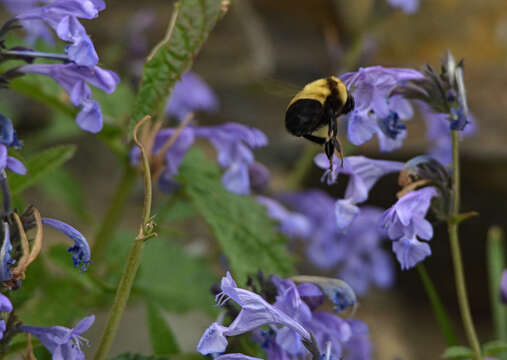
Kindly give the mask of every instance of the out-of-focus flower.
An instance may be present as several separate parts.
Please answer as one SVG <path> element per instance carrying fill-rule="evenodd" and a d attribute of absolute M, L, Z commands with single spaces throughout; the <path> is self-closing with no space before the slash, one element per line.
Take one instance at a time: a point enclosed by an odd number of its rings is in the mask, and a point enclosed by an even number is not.
<path fill-rule="evenodd" d="M 118 76 L 112 71 L 103 69 L 96 66 L 91 68 L 78 66 L 75 64 L 70 63 L 68 64 L 35 64 L 23 66 L 17 69 L 18 72 L 29 74 L 39 74 L 51 77 L 55 81 L 67 92 L 73 105 L 82 107 L 76 118 L 76 123 L 83 129 L 90 132 L 95 133 L 99 132 L 103 127 L 102 113 L 98 103 L 92 99 L 92 95 L 91 90 L 88 84 L 100 89 L 108 93 L 114 92 L 120 80 Z"/>
<path fill-rule="evenodd" d="M 368 206 L 362 207 L 359 213 L 345 230 L 339 229 L 333 211 L 335 207 L 335 200 L 323 191 L 317 190 L 312 190 L 293 194 L 286 195 L 281 198 L 292 205 L 294 209 L 311 221 L 310 236 L 305 239 L 308 244 L 306 251 L 309 260 L 318 267 L 325 269 L 338 268 L 337 275 L 351 286 L 358 295 L 365 295 L 371 285 L 384 289 L 388 288 L 394 283 L 394 265 L 390 255 L 381 247 L 386 236 L 384 231 L 377 226 L 382 214 L 380 209 Z"/>
<path fill-rule="evenodd" d="M 427 243 L 419 241 L 418 238 L 428 241 L 433 237 L 433 229 L 431 223 L 425 219 L 426 214 L 431 204 L 431 199 L 439 194 L 435 187 L 425 187 L 424 188 L 410 192 L 401 198 L 390 208 L 385 211 L 381 219 L 380 224 L 387 232 L 388 237 L 393 241 L 393 249 L 401 265 L 402 269 L 408 269 L 413 267 L 419 262 L 431 254 L 431 249 Z"/>
<path fill-rule="evenodd" d="M 391 91 L 410 80 L 419 79 L 423 77 L 421 73 L 413 69 L 395 68 L 386 68 L 379 66 L 361 68 L 356 72 L 346 73 L 340 77 L 354 97 L 355 101 L 355 109 L 344 117 L 348 128 L 348 138 L 355 145 L 360 145 L 371 139 L 373 135 L 377 134 L 381 151 L 391 151 L 401 146 L 406 133 L 405 126 L 400 120 L 409 120 L 413 115 L 413 108 L 407 100 L 398 95 L 391 96 Z"/>
<path fill-rule="evenodd" d="M 280 222 L 280 231 L 290 237 L 299 237 L 304 238 L 310 235 L 311 231 L 311 225 L 309 220 L 304 215 L 289 211 L 280 203 L 270 198 L 263 196 L 257 196 L 256 198 L 258 202 L 262 204 L 267 208 L 268 214 L 270 217 Z"/>
<path fill-rule="evenodd" d="M 17 14 L 16 18 L 21 21 L 27 21 L 40 20 L 46 23 L 54 29 L 60 39 L 72 43 L 65 48 L 69 59 L 78 65 L 83 66 L 92 67 L 96 65 L 98 61 L 98 56 L 91 40 L 78 18 L 92 19 L 98 16 L 98 12 L 105 8 L 105 3 L 101 0 L 57 0 L 49 2 L 41 6 L 37 6 L 30 0 L 31 6 L 26 9 L 17 8 L 22 11 Z"/>
<path fill-rule="evenodd" d="M 336 182 L 339 174 L 342 173 L 350 176 L 346 190 L 344 199 L 340 199 L 336 201 L 334 212 L 336 217 L 336 221 L 339 229 L 345 229 L 359 213 L 359 208 L 357 205 L 367 200 L 369 192 L 376 182 L 383 176 L 387 174 L 400 171 L 403 167 L 404 163 L 392 161 L 376 160 L 367 158 L 363 156 L 350 156 L 345 158 L 342 167 L 339 160 L 334 155 L 333 160 L 333 170 L 329 170 L 329 162 L 325 154 L 321 153 L 315 157 L 314 162 L 321 168 L 326 170 L 322 178 L 327 180 L 328 185 Z"/>
<path fill-rule="evenodd" d="M 15 260 L 11 256 L 12 246 L 10 238 L 10 231 L 9 226 L 7 222 L 3 222 L 3 240 L 2 245 L 0 249 L 0 282 L 7 281 L 11 279 L 12 275 L 10 268 L 11 265 L 15 263 Z"/>
<path fill-rule="evenodd" d="M 176 117 L 181 122 L 189 113 L 202 111 L 209 112 L 215 112 L 218 108 L 218 100 L 212 89 L 194 72 L 186 72 L 181 78 L 181 80 L 176 83 L 166 107 L 166 112 L 168 115 Z"/>
<path fill-rule="evenodd" d="M 270 179 L 270 173 L 268 169 L 262 164 L 256 161 L 250 164 L 248 169 L 249 171 L 249 176 L 251 188 L 256 191 L 261 191 L 265 189 L 269 183 Z"/>
<path fill-rule="evenodd" d="M 68 248 L 68 252 L 72 252 L 72 258 L 74 266 L 79 267 L 82 271 L 86 271 L 91 261 L 91 254 L 89 246 L 85 238 L 81 233 L 71 226 L 61 221 L 49 218 L 42 218 L 42 224 L 52 227 L 57 230 L 61 232 L 74 241 L 74 246 Z"/>
<path fill-rule="evenodd" d="M 12 304 L 9 299 L 9 298 L 2 294 L 0 294 L 0 312 L 7 313 L 8 313 L 12 312 L 13 308 Z M 3 337 L 3 335 L 6 329 L 6 324 L 4 320 L 0 320 L 0 341 Z"/>
<path fill-rule="evenodd" d="M 52 355 L 52 358 L 56 360 L 84 360 L 84 355 L 81 349 L 81 343 L 84 343 L 88 345 L 88 341 L 84 338 L 81 335 L 91 327 L 95 319 L 94 314 L 81 320 L 73 329 L 70 329 L 62 326 L 40 327 L 23 325 L 18 327 L 22 331 L 28 333 L 38 338 L 41 342 Z"/>
<path fill-rule="evenodd" d="M 507 270 L 504 270 L 501 277 L 500 290 L 500 295 L 501 299 L 504 304 L 507 304 Z"/>
<path fill-rule="evenodd" d="M 18 140 L 16 132 L 13 127 L 11 120 L 4 115 L 0 114 L 0 171 L 7 168 L 14 172 L 22 175 L 26 174 L 26 169 L 24 165 L 18 160 L 14 157 L 8 156 L 8 147 L 12 147 L 17 149 L 21 147 L 22 143 Z"/>
<path fill-rule="evenodd" d="M 387 0 L 390 6 L 394 7 L 399 8 L 403 11 L 408 14 L 412 14 L 416 12 L 418 10 L 419 6 L 419 0 Z"/>
<path fill-rule="evenodd" d="M 429 107 L 424 104 L 421 105 L 427 129 L 426 133 L 426 137 L 430 140 L 431 144 L 428 154 L 444 165 L 449 165 L 452 161 L 452 150 L 451 129 L 449 125 L 448 115 L 444 113 L 435 113 L 430 111 Z M 473 115 L 469 113 L 468 120 L 468 124 L 460 134 L 462 138 L 472 136 L 477 133 L 477 123 Z"/>

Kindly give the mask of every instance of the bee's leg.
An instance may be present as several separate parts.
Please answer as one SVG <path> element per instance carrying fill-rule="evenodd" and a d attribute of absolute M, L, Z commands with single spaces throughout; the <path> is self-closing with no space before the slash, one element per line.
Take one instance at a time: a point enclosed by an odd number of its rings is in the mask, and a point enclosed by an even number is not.
<path fill-rule="evenodd" d="M 326 143 L 326 139 L 322 137 L 306 134 L 305 135 L 301 135 L 306 139 L 318 144 L 323 145 Z"/>
<path fill-rule="evenodd" d="M 339 138 L 335 136 L 329 140 L 333 143 L 334 149 L 338 155 L 341 161 L 341 167 L 343 167 L 344 158 L 343 155 L 343 146 Z"/>
<path fill-rule="evenodd" d="M 330 169 L 333 170 L 333 163 L 332 158 L 335 150 L 335 145 L 332 139 L 334 138 L 331 138 L 326 142 L 324 146 L 325 152 L 329 160 L 330 165 Z"/>
<path fill-rule="evenodd" d="M 338 124 L 337 117 L 335 116 L 333 116 L 330 121 L 329 123 L 329 127 L 331 130 L 329 135 L 332 137 L 336 137 L 338 134 Z"/>

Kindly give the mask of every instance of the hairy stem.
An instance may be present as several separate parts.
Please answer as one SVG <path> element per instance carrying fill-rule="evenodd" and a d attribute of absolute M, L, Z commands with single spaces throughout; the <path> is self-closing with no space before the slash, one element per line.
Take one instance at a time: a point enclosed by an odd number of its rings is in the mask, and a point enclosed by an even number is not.
<path fill-rule="evenodd" d="M 467 293 L 458 235 L 458 230 L 459 222 L 455 220 L 459 214 L 460 192 L 459 134 L 455 129 L 452 132 L 452 156 L 453 166 L 452 189 L 452 199 L 451 212 L 448 224 L 449 237 L 454 268 L 456 288 L 458 301 L 463 324 L 469 345 L 472 349 L 474 353 L 474 359 L 481 360 L 482 358 L 479 341 L 476 332 L 472 318 Z"/>
<path fill-rule="evenodd" d="M 136 170 L 127 164 L 121 179 L 114 193 L 107 211 L 100 225 L 95 238 L 91 253 L 93 254 L 94 260 L 98 263 L 103 255 L 108 243 L 114 235 L 116 229 L 126 204 L 128 200 L 136 178 Z"/>
<path fill-rule="evenodd" d="M 96 353 L 94 359 L 97 360 L 105 360 L 109 352 L 130 295 L 136 274 L 140 264 L 145 241 L 149 238 L 155 236 L 152 230 L 151 217 L 152 187 L 149 160 L 143 146 L 137 139 L 137 131 L 140 126 L 150 119 L 148 115 L 140 121 L 134 130 L 134 139 L 141 150 L 145 187 L 144 206 L 142 220 L 138 234 L 129 253 L 127 263 L 124 270 L 117 289 L 115 298 L 110 312 Z"/>
<path fill-rule="evenodd" d="M 452 328 L 451 324 L 450 319 L 439 295 L 435 288 L 434 284 L 427 271 L 425 267 L 421 262 L 416 267 L 418 273 L 423 284 L 424 288 L 432 306 L 435 316 L 439 324 L 442 333 L 446 339 L 448 346 L 452 346 L 457 344 L 456 337 Z"/>

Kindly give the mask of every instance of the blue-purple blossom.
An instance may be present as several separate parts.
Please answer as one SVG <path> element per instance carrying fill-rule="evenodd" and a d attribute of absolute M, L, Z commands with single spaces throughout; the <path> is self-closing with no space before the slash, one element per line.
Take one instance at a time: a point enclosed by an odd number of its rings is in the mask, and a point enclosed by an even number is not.
<path fill-rule="evenodd" d="M 399 8 L 403 11 L 408 14 L 412 14 L 416 12 L 418 10 L 419 6 L 419 0 L 387 0 L 390 6 L 394 7 Z"/>
<path fill-rule="evenodd" d="M 507 270 L 504 270 L 501 277 L 500 290 L 500 295 L 501 301 L 505 304 L 507 304 Z"/>
<path fill-rule="evenodd" d="M 81 108 L 76 118 L 76 123 L 83 129 L 90 132 L 95 133 L 99 132 L 102 128 L 103 124 L 102 113 L 98 103 L 92 99 L 92 93 L 89 84 L 108 93 L 114 92 L 120 80 L 116 73 L 112 71 L 103 69 L 97 66 L 93 67 L 81 67 L 74 64 L 70 63 L 68 64 L 35 64 L 23 66 L 17 69 L 19 72 L 39 74 L 51 77 L 55 81 L 66 91 L 72 104 Z"/>
<path fill-rule="evenodd" d="M 105 3 L 101 0 L 56 0 L 52 1 L 45 1 L 45 4 L 41 6 L 32 6 L 17 14 L 16 18 L 21 21 L 28 21 L 39 20 L 44 22 L 54 29 L 61 40 L 71 43 L 65 48 L 69 59 L 78 65 L 83 66 L 92 67 L 96 65 L 98 61 L 98 56 L 91 40 L 78 18 L 92 19 L 98 16 L 98 12 L 105 8 Z"/>
<path fill-rule="evenodd" d="M 239 353 L 231 353 L 229 354 L 223 354 L 218 356 L 213 359 L 215 360 L 263 360 L 258 358 L 249 356 Z"/>
<path fill-rule="evenodd" d="M 224 326 L 215 322 L 204 332 L 196 348 L 198 352 L 204 355 L 222 354 L 226 349 L 228 343 L 226 337 L 243 334 L 256 329 L 261 326 L 271 324 L 278 324 L 289 328 L 305 339 L 310 340 L 310 334 L 296 321 L 287 314 L 266 302 L 260 295 L 244 289 L 238 288 L 230 273 L 227 273 L 226 277 L 222 278 L 221 287 L 222 292 L 217 296 L 216 300 L 219 305 L 222 305 L 231 298 L 241 307 L 241 311 L 229 326 Z"/>
<path fill-rule="evenodd" d="M 355 145 L 360 145 L 369 141 L 376 133 L 381 151 L 391 151 L 401 146 L 406 134 L 405 124 L 400 121 L 410 119 L 413 115 L 413 109 L 409 101 L 398 95 L 391 96 L 391 91 L 397 87 L 411 80 L 422 78 L 422 74 L 416 70 L 399 68 L 386 68 L 379 66 L 361 68 L 356 72 L 346 73 L 340 77 L 354 97 L 355 101 L 355 107 L 353 111 L 344 116 L 347 126 L 348 139 Z"/>
<path fill-rule="evenodd" d="M 359 213 L 359 208 L 357 205 L 367 200 L 369 192 L 376 182 L 383 176 L 387 174 L 400 171 L 405 164 L 401 162 L 369 159 L 363 156 L 350 156 L 345 158 L 342 167 L 339 160 L 333 155 L 333 170 L 329 170 L 329 162 L 325 154 L 321 153 L 316 156 L 314 160 L 315 164 L 321 168 L 326 170 L 322 178 L 330 185 L 336 182 L 340 173 L 349 175 L 349 181 L 345 193 L 344 199 L 340 199 L 336 201 L 334 212 L 336 217 L 337 224 L 339 229 L 345 229 Z"/>
<path fill-rule="evenodd" d="M 421 107 L 426 124 L 426 138 L 430 141 L 431 145 L 428 152 L 429 155 L 444 165 L 449 165 L 452 161 L 452 150 L 451 129 L 449 125 L 449 115 L 444 113 L 438 113 L 432 112 L 428 106 L 421 102 Z M 460 133 L 461 138 L 473 136 L 477 133 L 477 123 L 474 116 L 469 112 L 467 119 L 468 119 L 468 124 Z"/>
<path fill-rule="evenodd" d="M 91 254 L 90 249 L 88 243 L 85 238 L 81 233 L 71 226 L 61 221 L 55 219 L 47 218 L 42 218 L 42 224 L 52 227 L 57 230 L 61 232 L 75 242 L 73 247 L 68 248 L 68 252 L 72 252 L 72 258 L 74 266 L 80 267 L 81 271 L 86 271 L 88 267 L 91 262 Z"/>
<path fill-rule="evenodd" d="M 48 43 L 52 44 L 54 39 L 50 30 L 44 23 L 39 20 L 24 20 L 20 22 L 27 34 L 26 40 L 29 44 L 33 44 L 39 38 L 41 38 Z M 27 12 L 34 9 L 40 1 L 38 0 L 0 0 L 3 4 L 11 14 L 16 15 Z"/>
<path fill-rule="evenodd" d="M 6 169 L 6 168 L 14 172 L 22 175 L 26 174 L 26 169 L 24 165 L 18 160 L 14 157 L 8 156 L 8 147 L 20 148 L 23 144 L 18 140 L 16 132 L 13 127 L 11 120 L 4 115 L 0 114 L 0 171 Z"/>
<path fill-rule="evenodd" d="M 310 236 L 305 239 L 308 244 L 306 251 L 309 260 L 315 265 L 324 269 L 338 269 L 337 276 L 350 285 L 358 295 L 365 295 L 372 285 L 382 289 L 389 288 L 394 282 L 394 266 L 391 256 L 381 247 L 386 236 L 385 232 L 377 226 L 382 214 L 380 209 L 368 206 L 363 206 L 347 228 L 343 230 L 339 228 L 334 215 L 335 200 L 323 191 L 317 190 L 312 190 L 288 195 L 283 197 L 294 209 L 308 218 L 311 224 Z"/>
<path fill-rule="evenodd" d="M 12 246 L 10 239 L 10 231 L 9 226 L 7 222 L 3 222 L 3 240 L 2 245 L 0 249 L 0 282 L 6 281 L 11 279 L 12 274 L 9 266 L 16 262 L 11 256 Z"/>
<path fill-rule="evenodd" d="M 190 113 L 199 111 L 214 112 L 218 109 L 218 100 L 212 89 L 194 72 L 186 72 L 175 85 L 170 98 L 165 109 L 167 114 L 176 118 L 181 122 Z"/>
<path fill-rule="evenodd" d="M 92 315 L 83 319 L 72 329 L 61 326 L 42 327 L 21 325 L 19 329 L 24 332 L 28 333 L 38 338 L 41 342 L 52 355 L 52 360 L 84 360 L 84 355 L 81 349 L 81 343 L 89 344 L 87 340 L 80 335 L 86 331 L 91 327 L 95 319 L 94 315 Z"/>
<path fill-rule="evenodd" d="M 298 237 L 305 238 L 309 236 L 311 232 L 311 225 L 310 220 L 303 215 L 295 212 L 291 212 L 278 202 L 270 198 L 263 196 L 257 196 L 256 200 L 267 208 L 268 215 L 280 223 L 280 231 L 290 237 Z"/>
<path fill-rule="evenodd" d="M 3 294 L 0 293 L 0 312 L 7 313 L 8 313 L 12 312 L 13 308 L 12 304 L 8 297 Z M 4 320 L 0 320 L 0 341 L 3 337 L 3 335 L 6 329 L 6 324 Z"/>
<path fill-rule="evenodd" d="M 432 253 L 428 243 L 419 241 L 418 238 L 428 241 L 433 237 L 433 229 L 431 223 L 425 219 L 428 210 L 431 204 L 431 199 L 439 194 L 435 187 L 425 187 L 424 188 L 410 192 L 401 198 L 390 208 L 385 211 L 379 223 L 387 232 L 388 237 L 393 241 L 393 250 L 403 269 L 408 269 L 413 267 Z"/>

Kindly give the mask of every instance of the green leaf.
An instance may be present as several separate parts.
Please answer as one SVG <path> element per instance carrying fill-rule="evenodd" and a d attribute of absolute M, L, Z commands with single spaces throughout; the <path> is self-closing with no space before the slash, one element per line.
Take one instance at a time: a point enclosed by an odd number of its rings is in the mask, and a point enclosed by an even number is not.
<path fill-rule="evenodd" d="M 460 359 L 472 358 L 474 357 L 474 353 L 473 352 L 470 348 L 463 346 L 453 346 L 446 349 L 441 358 Z"/>
<path fill-rule="evenodd" d="M 152 347 L 154 355 L 167 355 L 178 354 L 180 350 L 172 331 L 168 325 L 166 320 L 157 305 L 150 301 L 146 301 L 146 308 L 147 320 Z"/>
<path fill-rule="evenodd" d="M 156 115 L 164 104 L 174 85 L 181 75 L 190 68 L 195 57 L 222 13 L 222 0 L 180 0 L 175 5 L 170 23 L 165 37 L 153 50 L 144 66 L 143 77 L 131 118 L 131 129 L 144 115 Z"/>
<path fill-rule="evenodd" d="M 210 291 L 210 287 L 216 280 L 212 275 L 212 271 L 208 262 L 203 259 L 188 255 L 173 239 L 155 238 L 147 242 L 143 252 L 142 262 L 135 283 L 135 290 L 144 294 L 150 299 L 157 302 L 169 311 L 181 312 L 196 308 L 200 308 L 209 311 L 213 311 L 213 297 Z"/>
<path fill-rule="evenodd" d="M 236 279 L 241 282 L 245 281 L 248 276 L 261 270 L 267 274 L 276 274 L 283 277 L 288 276 L 293 272 L 293 260 L 288 254 L 284 238 L 277 232 L 277 224 L 269 218 L 264 207 L 256 202 L 252 197 L 233 194 L 227 191 L 222 185 L 219 168 L 216 164 L 205 159 L 201 151 L 191 150 L 187 155 L 180 169 L 181 179 L 184 185 L 184 190 L 211 228 L 223 251 L 227 256 Z"/>
<path fill-rule="evenodd" d="M 507 351 L 507 342 L 500 340 L 494 340 L 483 344 L 483 355 L 487 356 L 491 356 L 498 355 Z"/>
<path fill-rule="evenodd" d="M 61 146 L 57 146 L 44 151 L 30 158 L 24 163 L 27 168 L 27 175 L 9 174 L 9 183 L 12 194 L 16 194 L 25 189 L 35 184 L 45 176 L 51 174 L 54 170 L 62 165 L 74 155 L 76 148 L 74 145 L 65 145 Z"/>

